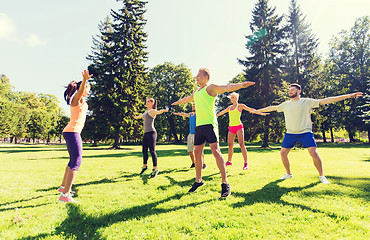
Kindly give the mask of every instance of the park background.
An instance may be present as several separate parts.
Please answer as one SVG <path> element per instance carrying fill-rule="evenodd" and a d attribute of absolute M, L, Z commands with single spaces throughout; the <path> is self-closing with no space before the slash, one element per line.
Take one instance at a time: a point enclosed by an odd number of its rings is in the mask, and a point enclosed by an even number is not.
<path fill-rule="evenodd" d="M 57 5 L 48 1 L 28 2 L 21 6 L 12 1 L 6 1 L 0 14 L 1 82 L 0 137 L 9 141 L 57 141 L 63 128 L 68 121 L 69 110 L 63 99 L 64 87 L 72 80 L 79 80 L 82 69 L 89 68 L 94 75 L 92 93 L 88 101 L 90 108 L 83 138 L 96 142 L 112 142 L 116 149 L 122 142 L 139 142 L 142 134 L 141 123 L 131 118 L 144 111 L 145 97 L 151 96 L 159 100 L 159 108 L 166 108 L 172 111 L 190 111 L 190 106 L 171 107 L 171 103 L 189 94 L 196 88 L 194 78 L 200 66 L 211 69 L 211 83 L 223 84 L 248 80 L 256 82 L 254 86 L 240 91 L 240 102 L 257 109 L 287 100 L 287 83 L 297 82 L 303 86 L 303 97 L 321 98 L 358 91 L 364 92 L 365 98 L 349 100 L 323 107 L 313 113 L 315 137 L 321 141 L 368 141 L 370 131 L 368 122 L 369 108 L 369 2 L 358 0 L 352 2 L 344 1 L 235 1 L 231 5 L 223 1 L 159 1 L 150 1 L 144 6 L 124 12 L 125 1 L 78 1 Z M 269 142 L 281 142 L 284 126 L 282 114 L 272 114 L 267 117 L 252 116 L 244 112 L 242 118 L 245 129 L 246 141 L 260 141 L 265 148 Z M 159 141 L 177 142 L 183 140 L 188 131 L 186 119 L 168 114 L 164 114 L 156 119 Z M 219 118 L 220 137 L 226 141 L 227 127 L 227 115 Z M 218 111 L 230 104 L 225 95 L 220 95 L 217 102 Z"/>
<path fill-rule="evenodd" d="M 135 0 L 113 1 L 74 1 L 54 2 L 45 0 L 20 2 L 1 0 L 0 21 L 0 139 L 6 143 L 0 143 L 0 239 L 369 239 L 370 214 L 369 209 L 369 75 L 370 37 L 369 0 L 314 0 L 196 1 L 152 0 L 147 3 Z M 209 167 L 202 173 L 206 185 L 194 194 L 186 194 L 195 177 L 185 145 L 182 141 L 188 132 L 188 120 L 165 112 L 154 121 L 159 134 L 157 149 L 160 173 L 154 180 L 147 175 L 139 176 L 142 159 L 140 142 L 142 135 L 142 122 L 133 120 L 133 116 L 143 112 L 146 96 L 152 96 L 159 100 L 159 107 L 175 111 L 190 111 L 190 105 L 171 107 L 171 103 L 196 90 L 194 77 L 200 67 L 211 69 L 211 83 L 221 84 L 250 80 L 257 83 L 253 86 L 239 91 L 241 102 L 256 109 L 287 100 L 287 85 L 294 81 L 302 85 L 304 97 L 320 98 L 359 91 L 364 92 L 364 98 L 351 99 L 319 108 L 312 113 L 313 129 L 324 165 L 325 174 L 331 184 L 321 184 L 307 151 L 297 146 L 290 153 L 294 178 L 286 181 L 278 180 L 284 173 L 279 154 L 280 144 L 285 129 L 283 115 L 275 113 L 265 117 L 242 113 L 250 169 L 243 172 L 240 148 L 235 148 L 233 166 L 226 169 L 233 193 L 225 200 L 220 200 L 220 175 L 211 151 L 205 148 L 205 161 Z M 78 204 L 59 204 L 57 191 L 69 156 L 65 144 L 59 144 L 62 130 L 69 120 L 69 110 L 62 97 L 65 84 L 81 78 L 80 72 L 86 67 L 93 73 L 88 118 L 82 135 L 84 139 L 84 160 L 73 187 Z M 228 116 L 218 118 L 221 140 L 226 141 Z M 226 93 L 217 98 L 217 112 L 230 104 Z M 226 156 L 227 144 L 221 142 L 221 151 Z"/>

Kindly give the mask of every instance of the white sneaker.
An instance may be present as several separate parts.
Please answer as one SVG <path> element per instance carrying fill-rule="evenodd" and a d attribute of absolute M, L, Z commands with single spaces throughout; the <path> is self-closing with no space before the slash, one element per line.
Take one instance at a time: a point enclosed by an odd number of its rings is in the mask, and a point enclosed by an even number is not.
<path fill-rule="evenodd" d="M 330 184 L 330 183 L 325 176 L 319 176 L 319 178 L 321 182 L 321 183 L 326 184 Z"/>
<path fill-rule="evenodd" d="M 286 174 L 280 178 L 281 180 L 293 178 L 293 175 L 291 174 Z"/>

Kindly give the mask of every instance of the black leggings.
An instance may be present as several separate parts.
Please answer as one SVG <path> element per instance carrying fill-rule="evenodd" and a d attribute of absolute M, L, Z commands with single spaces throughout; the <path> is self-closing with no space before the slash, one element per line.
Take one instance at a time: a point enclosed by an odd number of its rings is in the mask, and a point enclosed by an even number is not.
<path fill-rule="evenodd" d="M 153 163 L 153 167 L 156 167 L 157 165 L 157 155 L 155 151 L 155 148 L 157 136 L 157 132 L 155 131 L 150 131 L 152 132 L 148 132 L 144 133 L 143 141 L 142 144 L 143 162 L 145 164 L 147 164 L 148 158 L 148 147 L 152 157 Z"/>

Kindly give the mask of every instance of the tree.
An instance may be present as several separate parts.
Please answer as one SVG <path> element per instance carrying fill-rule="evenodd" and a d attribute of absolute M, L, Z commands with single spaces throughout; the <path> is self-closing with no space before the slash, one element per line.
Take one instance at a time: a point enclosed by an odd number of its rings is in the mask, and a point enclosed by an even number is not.
<path fill-rule="evenodd" d="M 369 95 L 367 84 L 370 77 L 370 18 L 366 16 L 356 20 L 354 27 L 349 31 L 344 30 L 340 32 L 339 37 L 335 37 L 331 42 L 330 51 L 330 60 L 334 65 L 335 74 L 341 79 L 340 83 L 345 90 L 346 88 L 346 93 L 360 91 L 365 91 L 365 95 Z M 358 106 L 364 106 L 366 101 L 364 98 L 348 100 L 342 103 L 343 114 L 342 123 L 348 132 L 351 142 L 354 141 L 354 135 L 357 130 L 366 130 L 368 133 L 369 138 L 370 136 L 370 125 L 365 123 L 361 118 L 364 114 Z"/>
<path fill-rule="evenodd" d="M 281 69 L 283 66 L 283 56 L 286 52 L 285 33 L 285 28 L 281 27 L 282 17 L 275 15 L 275 9 L 268 6 L 268 0 L 258 0 L 252 12 L 253 16 L 250 25 L 250 29 L 253 35 L 247 36 L 248 41 L 247 42 L 246 47 L 251 55 L 244 60 L 239 59 L 239 63 L 245 66 L 246 79 L 256 82 L 254 86 L 245 90 L 249 99 L 253 98 L 254 106 L 256 108 L 264 107 L 273 104 L 279 97 L 283 83 L 281 76 Z M 265 117 L 264 122 L 264 134 L 262 147 L 268 147 L 269 136 L 270 128 L 271 114 Z"/>
<path fill-rule="evenodd" d="M 146 94 L 144 86 L 147 75 L 147 70 L 144 65 L 147 60 L 147 52 L 145 52 L 145 44 L 147 35 L 143 30 L 146 23 L 144 17 L 146 1 L 136 0 L 123 0 L 123 7 L 117 11 L 110 11 L 114 22 L 105 24 L 106 29 L 101 32 L 102 36 L 95 45 L 93 56 L 93 62 L 88 69 L 94 74 L 93 81 L 95 84 L 92 89 L 92 94 L 91 98 L 97 98 L 93 101 L 100 103 L 101 108 L 97 108 L 97 105 L 92 104 L 92 110 L 96 117 L 104 117 L 107 121 L 106 127 L 111 127 L 114 140 L 113 148 L 119 148 L 121 138 L 127 140 L 139 137 L 136 131 L 139 127 L 139 123 L 132 118 L 138 114 L 138 109 L 143 106 L 143 101 L 142 96 Z"/>
<path fill-rule="evenodd" d="M 158 102 L 158 108 L 164 108 L 170 110 L 168 111 L 184 112 L 187 106 L 173 106 L 172 103 L 184 97 L 193 93 L 195 89 L 195 81 L 189 69 L 184 64 L 176 65 L 172 63 L 167 62 L 156 66 L 149 71 L 149 95 L 156 99 Z M 168 139 L 173 137 L 176 142 L 180 141 L 184 133 L 182 130 L 188 121 L 180 117 L 169 114 L 162 114 L 156 121 L 156 127 L 159 136 L 167 130 Z M 180 140 L 178 135 L 180 131 Z"/>
<path fill-rule="evenodd" d="M 297 4 L 297 0 L 291 0 L 291 4 L 289 8 L 287 31 L 287 38 L 289 42 L 289 46 L 286 61 L 286 73 L 285 75 L 286 81 L 290 83 L 295 82 L 299 83 L 302 87 L 302 96 L 310 96 L 312 79 L 316 79 L 320 75 L 319 68 L 320 59 L 317 54 L 318 40 L 311 31 L 310 24 L 306 23 L 305 17 Z"/>

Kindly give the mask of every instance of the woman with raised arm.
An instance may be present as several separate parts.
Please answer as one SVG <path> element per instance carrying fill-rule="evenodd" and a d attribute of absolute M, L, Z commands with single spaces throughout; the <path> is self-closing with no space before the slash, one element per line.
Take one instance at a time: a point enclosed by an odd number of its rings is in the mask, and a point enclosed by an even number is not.
<path fill-rule="evenodd" d="M 243 170 L 247 170 L 249 168 L 247 160 L 247 151 L 245 147 L 244 138 L 244 128 L 240 118 L 242 111 L 245 110 L 253 114 L 253 113 L 265 116 L 267 113 L 262 113 L 256 112 L 256 110 L 247 106 L 244 104 L 238 104 L 239 94 L 234 92 L 229 95 L 232 105 L 228 106 L 228 107 L 217 114 L 216 117 L 218 117 L 228 112 L 229 114 L 229 121 L 228 144 L 228 161 L 226 162 L 226 166 L 232 166 L 233 146 L 235 137 L 237 134 L 239 145 L 241 149 L 244 160 Z"/>
<path fill-rule="evenodd" d="M 157 101 L 153 98 L 147 98 L 146 103 L 147 110 L 144 113 L 134 117 L 136 119 L 143 118 L 144 131 L 144 135 L 142 143 L 143 162 L 143 166 L 140 175 L 141 175 L 147 170 L 148 152 L 148 148 L 152 157 L 153 165 L 153 169 L 150 178 L 156 177 L 159 172 L 157 165 L 157 155 L 155 151 L 155 147 L 157 138 L 157 132 L 154 126 L 154 120 L 156 116 L 169 111 L 164 109 L 162 110 L 157 110 Z"/>
<path fill-rule="evenodd" d="M 67 147 L 70 158 L 70 160 L 65 170 L 64 176 L 62 184 L 58 190 L 61 195 L 58 201 L 66 203 L 73 202 L 77 202 L 72 197 L 71 187 L 82 161 L 82 140 L 80 134 L 85 124 L 86 118 L 86 114 L 88 106 L 84 99 L 88 95 L 90 90 L 90 86 L 86 81 L 92 77 L 87 69 L 82 72 L 83 80 L 79 82 L 73 81 L 68 85 L 64 93 L 64 97 L 71 110 L 70 121 L 63 131 L 63 136 L 66 142 Z"/>

